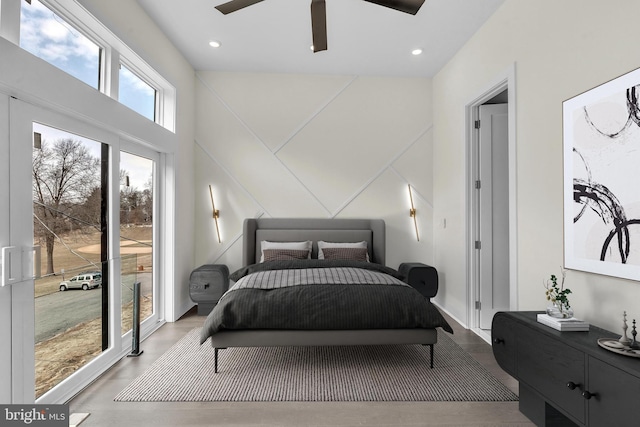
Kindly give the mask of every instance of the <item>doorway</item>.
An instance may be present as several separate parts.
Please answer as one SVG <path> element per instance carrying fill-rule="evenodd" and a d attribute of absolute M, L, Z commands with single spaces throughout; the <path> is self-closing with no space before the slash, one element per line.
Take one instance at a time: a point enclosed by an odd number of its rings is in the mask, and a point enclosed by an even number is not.
<path fill-rule="evenodd" d="M 81 378 L 69 373 L 92 370 L 103 359 L 115 351 L 109 335 L 109 318 L 110 271 L 113 258 L 110 253 L 105 216 L 110 207 L 108 203 L 108 182 L 103 178 L 109 175 L 109 147 L 118 143 L 116 136 L 61 114 L 10 98 L 9 157 L 8 219 L 9 223 L 8 247 L 3 247 L 3 279 L 5 287 L 9 286 L 11 295 L 11 401 L 15 403 L 33 402 L 38 398 L 71 389 Z M 80 249 L 94 244 L 102 249 L 89 256 Z M 70 369 L 69 360 L 84 360 L 81 364 Z"/>
<path fill-rule="evenodd" d="M 512 68 L 503 79 L 467 105 L 468 129 L 468 207 L 469 264 L 468 279 L 468 298 L 469 328 L 489 342 L 492 318 L 497 311 L 517 310 L 516 238 L 515 135 L 515 95 L 514 74 Z"/>
<path fill-rule="evenodd" d="M 50 403 L 66 401 L 125 354 L 131 339 L 131 292 L 126 292 L 135 281 L 142 284 L 142 336 L 147 335 L 160 324 L 160 288 L 157 269 L 158 249 L 158 203 L 157 184 L 160 155 L 152 150 L 127 141 L 113 132 L 91 125 L 76 118 L 0 94 L 0 112 L 11 118 L 8 133 L 0 136 L 7 139 L 5 157 L 1 158 L 3 180 L 0 193 L 8 202 L 0 212 L 0 240 L 2 251 L 2 274 L 3 318 L 11 328 L 9 351 L 1 357 L 11 369 L 11 378 L 1 390 L 4 401 L 15 403 Z M 121 225 L 119 212 L 127 216 Z"/>
<path fill-rule="evenodd" d="M 479 329 L 490 330 L 493 316 L 496 312 L 509 309 L 509 225 L 508 204 L 509 200 L 508 185 L 508 103 L 494 103 L 489 102 L 479 106 L 478 147 L 478 170 L 476 187 L 478 204 L 475 209 L 478 225 L 477 231 L 478 281 L 478 307 Z M 497 96 L 507 97 L 506 91 Z"/>

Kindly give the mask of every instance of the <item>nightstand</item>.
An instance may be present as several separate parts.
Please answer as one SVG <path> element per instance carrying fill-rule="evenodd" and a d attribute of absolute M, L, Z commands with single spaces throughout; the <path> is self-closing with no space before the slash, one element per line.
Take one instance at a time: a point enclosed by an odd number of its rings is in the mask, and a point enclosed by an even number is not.
<path fill-rule="evenodd" d="M 421 263 L 416 262 L 412 263 L 401 263 L 398 269 L 399 273 L 403 276 L 403 280 L 417 290 L 428 299 L 436 296 L 438 291 L 438 275 L 437 271 L 434 267 Z"/>
<path fill-rule="evenodd" d="M 222 295 L 228 290 L 229 284 L 229 271 L 227 266 L 222 264 L 207 264 L 199 267 L 192 271 L 190 277 L 189 290 L 191 299 L 198 304 L 198 315 L 208 315 L 217 303 Z"/>

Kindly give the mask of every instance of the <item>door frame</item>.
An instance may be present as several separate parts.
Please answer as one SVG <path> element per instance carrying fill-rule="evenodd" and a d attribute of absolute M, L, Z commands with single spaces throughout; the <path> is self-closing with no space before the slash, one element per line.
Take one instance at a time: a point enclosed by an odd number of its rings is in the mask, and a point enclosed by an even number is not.
<path fill-rule="evenodd" d="M 22 166 L 23 162 L 30 162 L 33 150 L 33 121 L 95 140 L 108 145 L 110 154 L 119 146 L 119 139 L 117 135 L 86 123 L 75 118 L 22 101 L 16 98 L 10 98 L 10 163 L 15 166 L 10 170 L 11 180 L 9 192 L 10 207 L 11 245 L 21 247 L 33 247 L 33 221 L 24 219 L 24 213 L 32 211 L 32 179 L 31 168 Z M 35 399 L 34 304 L 34 280 L 32 278 L 11 285 L 12 295 L 12 346 L 12 402 L 33 403 Z M 62 396 L 68 395 L 67 390 L 74 389 L 82 384 L 84 377 L 91 376 L 94 371 L 99 370 L 103 360 L 113 356 L 120 345 L 112 333 L 114 315 L 112 303 L 110 301 L 109 318 L 109 347 L 57 386 L 40 397 L 37 401 L 60 401 Z M 107 255 L 112 283 L 120 274 L 115 275 L 114 261 L 119 255 L 119 244 L 114 241 L 117 234 L 113 230 L 119 223 L 113 212 L 118 203 L 110 190 L 109 201 L 109 219 L 110 227 L 108 235 L 109 251 Z M 110 285 L 110 299 L 119 298 L 120 288 Z M 110 176 L 113 176 L 115 167 L 110 155 Z"/>
<path fill-rule="evenodd" d="M 123 140 L 149 148 L 160 153 L 159 171 L 157 186 L 159 192 L 158 205 L 161 215 L 157 224 L 159 231 L 158 249 L 160 260 L 158 270 L 159 302 L 158 323 L 143 322 L 140 335 L 142 341 L 168 320 L 175 321 L 185 310 L 175 304 L 184 300 L 182 293 L 174 285 L 176 276 L 175 255 L 176 229 L 175 218 L 177 157 L 175 151 L 180 139 L 177 134 L 142 117 L 81 82 L 69 78 L 67 74 L 45 63 L 40 59 L 24 51 L 9 40 L 17 40 L 19 31 L 7 39 L 0 37 L 0 51 L 6 61 L 0 61 L 0 139 L 0 155 L 8 145 L 10 122 L 8 107 L 5 112 L 1 105 L 14 97 L 35 106 L 73 118 L 88 125 L 116 134 Z M 119 353 L 105 360 L 104 366 L 94 366 L 82 374 L 83 381 L 86 386 L 130 351 L 130 342 L 116 341 L 120 343 Z M 0 320 L 7 320 L 10 313 L 12 287 L 0 287 Z M 14 376 L 11 365 L 11 345 L 5 345 L 0 351 L 0 361 L 5 362 L 0 370 L 1 378 L 10 378 Z M 63 403 L 71 399 L 77 391 L 67 393 L 45 394 L 37 403 Z M 11 385 L 4 381 L 0 381 L 0 401 L 11 403 Z M 0 326 L 0 338 L 10 344 L 12 327 L 10 320 Z M 0 221 L 5 221 L 4 214 L 8 215 L 8 204 L 0 206 Z M 0 2 L 2 6 L 2 22 L 7 18 L 4 6 L 14 2 Z M 0 196 L 6 187 L 0 183 Z M 1 236 L 3 246 L 10 244 Z M 5 232 L 4 225 L 0 224 L 0 231 Z M 5 158 L 1 158 L 0 165 L 4 164 Z"/>
<path fill-rule="evenodd" d="M 154 312 L 141 325 L 141 337 L 145 338 L 164 323 L 164 285 L 160 259 L 164 246 L 160 238 L 160 230 L 166 226 L 161 203 L 164 190 L 160 183 L 165 179 L 164 168 L 165 155 L 151 148 L 141 146 L 111 131 L 94 125 L 69 115 L 13 98 L 8 98 L 7 116 L 10 122 L 7 147 L 10 154 L 9 162 L 16 166 L 28 161 L 28 167 L 15 167 L 8 172 L 11 178 L 10 183 L 2 191 L 8 190 L 10 203 L 9 214 L 10 240 L 6 245 L 33 247 L 33 221 L 24 221 L 24 212 L 32 208 L 32 195 L 31 158 L 33 150 L 33 121 L 108 144 L 110 174 L 108 193 L 109 204 L 108 257 L 110 278 L 109 289 L 109 319 L 108 348 L 45 394 L 35 400 L 34 305 L 34 279 L 27 280 L 6 287 L 1 292 L 10 294 L 9 322 L 11 326 L 11 344 L 8 354 L 1 354 L 2 358 L 8 358 L 11 367 L 12 377 L 10 389 L 2 390 L 3 395 L 8 394 L 6 402 L 19 403 L 57 403 L 67 401 L 80 390 L 109 368 L 125 354 L 129 352 L 131 339 L 130 331 L 123 336 L 121 330 L 121 287 L 117 286 L 121 273 L 119 218 L 119 206 L 120 188 L 115 183 L 119 174 L 121 150 L 149 158 L 154 162 L 154 268 L 153 272 L 154 300 Z M 0 98 L 0 108 L 4 105 Z"/>
<path fill-rule="evenodd" d="M 508 158 L 509 178 L 509 265 L 510 287 L 510 310 L 518 310 L 517 257 L 517 200 L 516 113 L 516 64 L 512 64 L 491 83 L 482 90 L 465 105 L 466 146 L 466 202 L 467 282 L 467 318 L 469 319 L 468 328 L 490 343 L 490 335 L 479 328 L 479 313 L 474 303 L 479 300 L 480 284 L 478 279 L 479 263 L 479 257 L 475 245 L 478 223 L 476 214 L 478 205 L 477 194 L 475 187 L 475 182 L 477 171 L 476 147 L 478 146 L 479 134 L 475 128 L 475 123 L 479 118 L 479 106 L 483 104 L 505 90 L 508 90 L 508 122 L 509 154 Z"/>
<path fill-rule="evenodd" d="M 151 160 L 153 164 L 153 246 L 152 258 L 153 266 L 152 274 L 153 296 L 153 312 L 151 316 L 141 320 L 141 327 L 142 335 L 146 336 L 156 328 L 158 323 L 164 318 L 163 314 L 164 300 L 161 283 L 163 275 L 161 273 L 161 247 L 160 243 L 161 239 L 161 225 L 165 219 L 162 213 L 161 202 L 161 183 L 164 176 L 162 164 L 164 159 L 164 155 L 148 147 L 139 145 L 125 139 L 121 138 L 117 156 L 120 159 L 120 152 L 124 151 L 131 154 Z M 122 335 L 123 345 L 127 342 L 131 342 L 132 331 L 129 331 Z M 122 316 L 120 303 L 116 311 Z M 118 268 L 121 268 L 120 257 Z M 119 199 L 119 189 L 117 189 L 118 195 Z M 113 157 L 117 155 L 114 152 Z"/>
<path fill-rule="evenodd" d="M 10 176 L 9 169 L 9 96 L 0 91 L 0 200 L 9 200 L 9 180 Z M 5 325 L 11 325 L 11 313 L 12 291 L 11 286 L 0 287 L 0 324 Z M 6 207 L 0 207 L 0 247 L 10 246 L 10 236 L 9 209 Z M 13 370 L 7 372 L 3 372 L 3 376 L 10 379 L 0 382 L 0 402 L 11 402 L 12 385 Z M 0 366 L 11 366 L 11 346 L 4 345 L 0 347 Z M 6 335 L 6 327 L 0 335 L 5 342 L 12 337 Z M 4 266 L 0 266 L 0 272 L 3 272 Z"/>

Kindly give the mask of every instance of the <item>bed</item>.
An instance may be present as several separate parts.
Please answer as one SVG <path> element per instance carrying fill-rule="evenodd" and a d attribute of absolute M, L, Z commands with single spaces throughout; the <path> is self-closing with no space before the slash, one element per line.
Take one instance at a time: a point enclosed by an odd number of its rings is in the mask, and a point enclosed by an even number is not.
<path fill-rule="evenodd" d="M 384 221 L 379 219 L 314 219 L 260 218 L 244 220 L 243 229 L 243 267 L 229 276 L 235 283 L 220 299 L 205 321 L 200 337 L 201 345 L 210 339 L 215 354 L 214 369 L 218 373 L 218 351 L 231 347 L 317 346 L 352 345 L 424 345 L 430 347 L 430 364 L 433 368 L 433 345 L 437 343 L 437 327 L 453 334 L 451 327 L 432 303 L 415 289 L 404 282 L 401 272 L 385 266 L 386 234 Z"/>

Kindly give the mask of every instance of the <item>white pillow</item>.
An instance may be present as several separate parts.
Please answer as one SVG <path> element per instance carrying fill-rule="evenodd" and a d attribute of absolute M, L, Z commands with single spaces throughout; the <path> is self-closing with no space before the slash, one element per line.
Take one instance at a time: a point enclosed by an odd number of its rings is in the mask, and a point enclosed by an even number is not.
<path fill-rule="evenodd" d="M 367 248 L 367 242 L 365 241 L 349 243 L 350 242 L 334 242 L 318 241 L 318 259 L 325 259 L 322 248 Z M 366 258 L 368 263 L 370 261 L 368 251 Z"/>
<path fill-rule="evenodd" d="M 302 250 L 308 250 L 308 259 L 311 259 L 312 241 L 308 241 L 298 242 L 281 242 L 261 241 L 261 255 L 260 262 L 264 262 L 264 249 L 279 249 Z"/>

